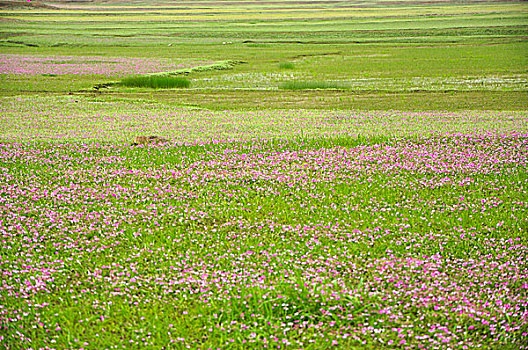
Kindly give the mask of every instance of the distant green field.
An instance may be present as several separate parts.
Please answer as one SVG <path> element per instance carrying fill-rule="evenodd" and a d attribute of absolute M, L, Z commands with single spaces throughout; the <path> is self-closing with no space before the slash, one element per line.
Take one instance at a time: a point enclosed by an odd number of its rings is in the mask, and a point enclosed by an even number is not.
<path fill-rule="evenodd" d="M 466 108 L 501 109 L 525 109 L 527 104 L 528 68 L 528 6 L 522 2 L 455 3 L 451 2 L 424 3 L 386 2 L 330 2 L 276 1 L 263 3 L 249 2 L 233 2 L 217 6 L 215 2 L 202 1 L 173 4 L 131 3 L 82 4 L 56 3 L 57 9 L 8 8 L 0 11 L 2 22 L 0 45 L 6 55 L 36 55 L 40 57 L 71 56 L 132 57 L 146 59 L 164 60 L 166 64 L 184 62 L 187 68 L 227 60 L 236 60 L 246 62 L 224 71 L 194 71 L 187 75 L 196 94 L 188 95 L 172 94 L 171 103 L 189 104 L 211 108 L 210 98 L 216 96 L 221 107 L 266 108 L 255 99 L 270 99 L 273 108 L 332 108 L 462 109 Z M 114 81 L 115 70 L 77 75 L 73 69 L 65 73 L 53 76 L 38 74 L 1 74 L 0 93 L 10 95 L 47 92 L 85 94 L 93 92 L 93 86 Z M 294 81 L 317 81 L 330 86 L 347 86 L 345 90 L 333 93 L 331 103 L 314 103 L 309 99 L 290 98 L 279 88 Z M 104 96 L 142 93 L 134 90 L 113 87 L 96 91 Z M 149 99 L 168 101 L 166 92 L 150 95 Z M 296 69 L 284 70 L 279 67 L 284 60 L 292 63 Z M 466 103 L 477 95 L 492 97 L 472 103 Z M 161 67 L 147 72 L 161 73 L 165 70 Z M 449 102 L 437 96 L 449 93 Z M 408 107 L 401 100 L 411 101 Z"/>

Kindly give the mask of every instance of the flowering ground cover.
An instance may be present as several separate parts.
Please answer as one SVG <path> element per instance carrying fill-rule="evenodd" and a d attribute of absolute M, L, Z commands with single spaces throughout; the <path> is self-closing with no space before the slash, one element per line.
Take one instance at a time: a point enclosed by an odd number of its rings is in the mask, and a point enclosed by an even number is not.
<path fill-rule="evenodd" d="M 528 195 L 528 113 L 520 112 L 468 111 L 464 112 L 334 111 L 210 111 L 124 101 L 102 102 L 93 98 L 2 98 L 0 124 L 0 233 L 1 237 L 0 342 L 10 348 L 102 349 L 106 348 L 227 349 L 255 348 L 280 349 L 360 348 L 417 349 L 527 348 L 528 341 Z M 169 145 L 129 147 L 133 135 L 156 133 L 171 139 Z"/>
<path fill-rule="evenodd" d="M 167 60 L 134 58 L 128 57 L 124 58 L 97 56 L 45 56 L 10 54 L 2 54 L 0 57 L 0 74 L 9 74 L 29 76 L 44 74 L 53 75 L 93 75 L 116 76 L 125 76 L 151 73 L 168 70 L 175 70 L 189 67 L 189 64 L 177 63 L 173 63 Z"/>
<path fill-rule="evenodd" d="M 0 5 L 0 69 L 0 349 L 528 349 L 528 70 L 528 5 L 514 1 L 323 1 L 301 0 L 246 1 L 92 1 L 88 3 L 56 0 L 53 7 Z M 162 76 L 172 70 L 190 81 L 189 89 L 159 89 L 114 84 L 126 77 L 147 74 Z M 160 145 L 130 146 L 135 136 L 157 135 L 171 141 Z"/>

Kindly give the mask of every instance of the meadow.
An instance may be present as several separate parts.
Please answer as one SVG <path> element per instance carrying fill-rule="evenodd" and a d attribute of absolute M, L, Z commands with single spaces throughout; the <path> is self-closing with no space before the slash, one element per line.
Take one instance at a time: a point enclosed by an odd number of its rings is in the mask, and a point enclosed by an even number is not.
<path fill-rule="evenodd" d="M 528 5 L 522 2 L 372 1 L 167 1 L 0 3 L 0 349 L 528 349 Z M 163 144 L 131 146 L 134 136 L 159 135 L 171 141 Z"/>

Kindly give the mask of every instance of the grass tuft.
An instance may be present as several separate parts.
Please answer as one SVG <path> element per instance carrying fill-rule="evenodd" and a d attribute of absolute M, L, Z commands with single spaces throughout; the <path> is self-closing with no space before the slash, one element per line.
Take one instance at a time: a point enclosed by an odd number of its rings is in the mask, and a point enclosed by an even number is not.
<path fill-rule="evenodd" d="M 289 90 L 299 90 L 320 89 L 346 89 L 347 87 L 341 83 L 337 82 L 317 81 L 289 81 L 279 85 L 279 88 Z"/>
<path fill-rule="evenodd" d="M 128 77 L 121 80 L 120 84 L 124 86 L 131 87 L 144 87 L 157 89 L 170 88 L 188 88 L 190 85 L 190 80 L 183 78 L 179 78 L 167 76 L 136 76 L 134 77 Z"/>
<path fill-rule="evenodd" d="M 291 62 L 283 62 L 279 64 L 279 68 L 282 69 L 294 69 L 295 67 L 293 63 Z"/>

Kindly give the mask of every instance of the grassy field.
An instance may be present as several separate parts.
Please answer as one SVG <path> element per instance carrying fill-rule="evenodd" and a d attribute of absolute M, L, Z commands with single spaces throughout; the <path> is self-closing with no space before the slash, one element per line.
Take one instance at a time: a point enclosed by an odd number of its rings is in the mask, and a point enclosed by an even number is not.
<path fill-rule="evenodd" d="M 27 3 L 0 2 L 0 349 L 528 349 L 528 6 L 524 2 L 476 1 L 200 1 L 156 2 L 132 1 Z M 131 146 L 135 136 L 160 135 L 169 143 Z"/>
<path fill-rule="evenodd" d="M 151 95 L 146 98 L 177 104 L 217 109 L 234 108 L 262 108 L 260 100 L 273 101 L 269 107 L 276 109 L 292 108 L 448 110 L 477 109 L 526 109 L 528 47 L 525 39 L 528 26 L 528 7 L 522 2 L 433 3 L 407 2 L 309 2 L 305 1 L 227 2 L 190 1 L 155 5 L 146 3 L 56 4 L 56 9 L 14 8 L 0 9 L 0 45 L 4 48 L 1 83 L 0 92 L 5 95 L 47 92 L 85 94 L 93 92 L 93 86 L 113 81 L 113 77 L 174 70 L 179 66 L 190 68 L 230 60 L 241 62 L 229 70 L 197 71 L 188 74 L 192 88 L 192 94 Z M 344 88 L 330 94 L 326 91 L 299 100 L 280 90 L 281 86 L 301 81 L 323 83 Z M 96 91 L 107 96 L 143 92 L 114 88 Z M 123 66 L 121 62 L 103 62 L 124 57 L 137 60 Z M 316 100 L 330 95 L 337 101 L 321 103 Z M 293 63 L 294 69 L 280 68 L 285 63 Z M 482 104 L 468 104 L 468 100 Z"/>

